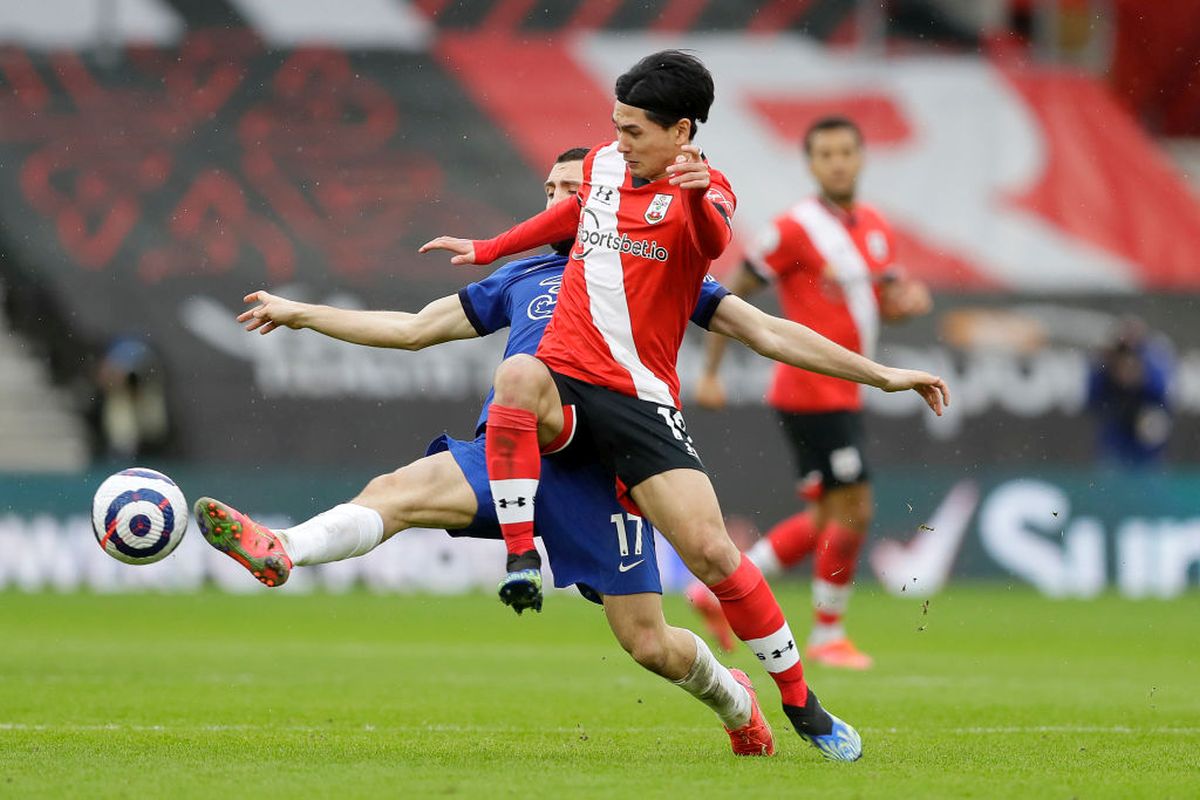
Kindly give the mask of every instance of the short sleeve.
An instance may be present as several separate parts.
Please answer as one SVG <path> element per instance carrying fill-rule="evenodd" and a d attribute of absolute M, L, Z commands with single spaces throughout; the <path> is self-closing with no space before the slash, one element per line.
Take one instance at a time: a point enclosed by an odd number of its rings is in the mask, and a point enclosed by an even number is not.
<path fill-rule="evenodd" d="M 770 282 L 794 272 L 814 267 L 819 268 L 823 260 L 816 251 L 803 227 L 785 215 L 776 219 L 761 230 L 746 252 L 745 262 L 748 268 L 763 281 Z"/>
<path fill-rule="evenodd" d="M 507 327 L 511 324 L 511 315 L 508 288 L 510 269 L 501 268 L 482 280 L 468 285 L 460 290 L 458 294 L 465 313 L 475 330 L 482 337 Z"/>
<path fill-rule="evenodd" d="M 774 262 L 778 261 L 777 256 L 781 242 L 781 238 L 778 221 L 773 221 L 761 229 L 745 252 L 745 263 L 748 269 L 764 282 L 770 282 L 778 275 Z"/>
<path fill-rule="evenodd" d="M 708 329 L 722 299 L 731 293 L 730 291 L 710 275 L 706 275 L 701 288 L 700 296 L 691 316 L 691 321 L 704 329 Z"/>

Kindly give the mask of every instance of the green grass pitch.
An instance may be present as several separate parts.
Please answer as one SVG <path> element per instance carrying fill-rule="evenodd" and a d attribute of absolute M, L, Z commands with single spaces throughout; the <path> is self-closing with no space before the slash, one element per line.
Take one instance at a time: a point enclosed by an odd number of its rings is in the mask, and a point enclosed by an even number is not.
<path fill-rule="evenodd" d="M 1200 596 L 1169 602 L 1132 602 L 1109 596 L 1092 602 L 1049 601 L 1024 590 L 954 586 L 928 604 L 889 598 L 867 587 L 857 594 L 852 609 L 852 629 L 879 664 L 867 674 L 850 674 L 812 667 L 807 674 L 828 708 L 860 727 L 866 748 L 863 760 L 850 766 L 825 762 L 787 729 L 774 687 L 743 651 L 725 659 L 754 676 L 779 740 L 776 758 L 735 759 L 714 716 L 679 690 L 639 669 L 612 642 L 599 609 L 560 592 L 549 596 L 545 613 L 517 618 L 490 597 L 223 595 L 0 595 L 0 797 L 646 797 L 916 797 L 1179 798 L 1200 796 Z M 794 585 L 779 593 L 797 628 L 807 626 L 806 593 Z M 689 626 L 693 621 L 680 598 L 669 597 L 668 619 Z"/>

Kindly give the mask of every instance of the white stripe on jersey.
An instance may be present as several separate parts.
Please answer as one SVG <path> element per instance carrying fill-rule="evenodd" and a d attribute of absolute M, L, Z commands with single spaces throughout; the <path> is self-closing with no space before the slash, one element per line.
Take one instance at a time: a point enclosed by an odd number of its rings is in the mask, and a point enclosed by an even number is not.
<path fill-rule="evenodd" d="M 603 249 L 592 247 L 582 259 L 592 321 L 608 346 L 614 360 L 630 373 L 638 398 L 673 408 L 675 404 L 668 385 L 643 364 L 637 352 L 624 282 L 624 275 L 620 252 Z M 586 224 L 586 217 L 593 215 L 599 233 L 610 232 L 618 237 L 617 212 L 621 199 L 620 188 L 624 181 L 626 166 L 615 142 L 597 151 L 593 161 L 590 192 L 581 215 L 581 224 Z"/>
<path fill-rule="evenodd" d="M 845 227 L 818 199 L 811 198 L 794 207 L 790 212 L 791 217 L 804 228 L 814 246 L 826 263 L 830 265 L 843 291 L 847 307 L 858 330 L 862 354 L 870 359 L 874 357 L 880 325 L 878 304 L 874 292 L 871 270 Z"/>

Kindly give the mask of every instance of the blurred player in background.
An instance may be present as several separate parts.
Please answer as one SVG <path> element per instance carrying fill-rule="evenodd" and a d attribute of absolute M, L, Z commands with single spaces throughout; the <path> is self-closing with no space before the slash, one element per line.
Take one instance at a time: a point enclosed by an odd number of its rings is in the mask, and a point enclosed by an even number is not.
<path fill-rule="evenodd" d="M 930 312 L 931 296 L 923 283 L 905 277 L 895 265 L 891 231 L 878 211 L 856 200 L 858 179 L 863 165 L 863 134 L 849 118 L 833 116 L 818 120 L 807 130 L 802 144 L 819 192 L 776 217 L 748 250 L 746 260 L 729 285 L 734 293 L 744 297 L 774 282 L 784 314 L 853 351 L 873 357 L 881 318 L 891 323 Z M 856 384 L 779 364 L 766 400 L 776 411 L 793 450 L 802 496 L 810 502 L 805 510 L 779 523 L 747 553 L 750 559 L 769 577 L 814 554 L 813 600 L 815 620 L 805 653 L 808 660 L 836 667 L 866 669 L 873 663 L 847 636 L 843 622 L 857 561 L 873 517 L 873 501 L 863 446 L 862 397 Z M 710 337 L 705 368 L 696 393 L 700 406 L 716 410 L 724 406 L 725 394 L 718 375 L 725 341 Z M 731 646 L 727 623 L 715 598 L 703 586 L 693 585 L 687 594 L 725 647 Z"/>

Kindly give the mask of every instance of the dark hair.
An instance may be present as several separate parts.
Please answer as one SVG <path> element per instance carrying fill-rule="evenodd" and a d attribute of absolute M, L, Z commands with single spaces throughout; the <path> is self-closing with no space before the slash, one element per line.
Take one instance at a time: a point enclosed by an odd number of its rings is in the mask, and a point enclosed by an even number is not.
<path fill-rule="evenodd" d="M 567 150 L 559 154 L 555 160 L 554 164 L 584 160 L 590 151 L 590 148 L 576 147 Z"/>
<path fill-rule="evenodd" d="M 854 121 L 847 117 L 838 115 L 830 115 L 818 119 L 809 126 L 803 138 L 803 146 L 805 154 L 811 154 L 812 140 L 817 133 L 833 130 L 847 129 L 853 132 L 859 145 L 863 144 L 863 136 L 860 128 Z"/>
<path fill-rule="evenodd" d="M 645 57 L 617 79 L 615 86 L 616 97 L 620 102 L 643 110 L 649 119 L 665 129 L 683 119 L 688 119 L 690 123 L 689 139 L 694 138 L 698 122 L 706 122 L 715 94 L 712 76 L 702 62 L 694 56 L 678 50 L 665 50 Z"/>

